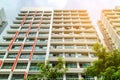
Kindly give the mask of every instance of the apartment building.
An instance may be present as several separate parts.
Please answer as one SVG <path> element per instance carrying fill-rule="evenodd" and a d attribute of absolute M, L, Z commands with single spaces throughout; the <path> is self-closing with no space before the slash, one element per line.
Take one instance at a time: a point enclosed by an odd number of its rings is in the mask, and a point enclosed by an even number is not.
<path fill-rule="evenodd" d="M 118 6 L 114 9 L 103 10 L 101 14 L 101 18 L 98 22 L 98 25 L 104 37 L 104 40 L 109 50 L 117 49 L 120 48 L 120 6 L 119 8 Z"/>
<path fill-rule="evenodd" d="M 87 80 L 87 76 L 83 74 L 83 70 L 95 60 L 98 58 L 94 55 L 95 53 L 92 49 L 93 45 L 97 42 L 101 43 L 100 42 L 100 40 L 94 27 L 91 22 L 90 18 L 86 10 L 57 10 L 41 8 L 22 8 L 15 21 L 13 21 L 13 25 L 10 26 L 10 30 L 7 30 L 6 34 L 3 38 L 3 42 L 0 42 L 0 80 L 22 80 L 28 76 L 29 75 L 35 74 L 39 73 L 39 68 L 35 65 L 39 62 L 43 62 L 44 63 L 48 60 L 50 61 L 51 67 L 55 65 L 57 61 L 57 59 L 60 55 L 66 62 L 67 63 L 63 66 L 68 68 L 69 69 L 67 73 L 62 76 L 60 80 L 70 80 L 72 79 L 77 80 L 83 77 Z"/>
<path fill-rule="evenodd" d="M 4 8 L 0 7 L 0 35 L 5 28 L 7 24 L 5 13 Z"/>

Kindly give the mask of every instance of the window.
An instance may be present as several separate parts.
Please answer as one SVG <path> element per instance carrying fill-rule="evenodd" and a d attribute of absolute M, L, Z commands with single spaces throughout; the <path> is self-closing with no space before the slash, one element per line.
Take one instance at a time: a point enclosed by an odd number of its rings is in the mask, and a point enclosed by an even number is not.
<path fill-rule="evenodd" d="M 21 42 L 25 39 L 21 38 L 18 38 L 14 41 L 17 42 Z"/>
<path fill-rule="evenodd" d="M 33 54 L 33 58 L 31 59 L 36 60 L 43 60 L 44 62 L 45 58 L 45 55 L 43 54 Z"/>
<path fill-rule="evenodd" d="M 66 67 L 69 68 L 77 68 L 77 64 L 75 63 L 66 63 Z"/>
<path fill-rule="evenodd" d="M 13 64 L 14 63 L 4 63 L 2 67 L 2 69 L 11 69 L 11 68 Z"/>
<path fill-rule="evenodd" d="M 18 53 L 9 53 L 7 57 L 8 58 L 16 58 L 17 54 Z"/>
<path fill-rule="evenodd" d="M 36 32 L 31 32 L 30 31 L 29 36 L 36 36 Z"/>
<path fill-rule="evenodd" d="M 61 53 L 51 53 L 50 52 L 49 57 L 63 57 L 63 54 Z"/>
<path fill-rule="evenodd" d="M 65 57 L 75 57 L 76 54 L 74 53 L 65 53 Z"/>
<path fill-rule="evenodd" d="M 66 80 L 78 80 L 78 74 L 71 73 L 67 73 L 66 76 Z"/>
<path fill-rule="evenodd" d="M 27 50 L 31 50 L 32 49 L 32 45 L 25 45 L 23 49 Z"/>
<path fill-rule="evenodd" d="M 5 53 L 4 55 L 4 53 L 0 53 L 0 59 L 4 58 Z"/>
<path fill-rule="evenodd" d="M 31 42 L 35 40 L 32 38 L 28 38 L 27 37 L 26 42 Z"/>
<path fill-rule="evenodd" d="M 37 63 L 31 63 L 29 70 L 32 71 L 39 71 L 39 67 L 37 67 Z"/>
<path fill-rule="evenodd" d="M 74 49 L 74 45 L 65 45 L 64 48 L 67 49 Z"/>
<path fill-rule="evenodd" d="M 7 49 L 8 46 L 4 45 L 1 45 L 0 48 L 0 50 L 4 50 Z"/>
<path fill-rule="evenodd" d="M 0 74 L 0 80 L 7 80 L 9 75 L 10 74 Z"/>
<path fill-rule="evenodd" d="M 22 74 L 13 74 L 12 80 L 24 80 L 24 75 Z"/>
<path fill-rule="evenodd" d="M 20 58 L 24 59 L 22 58 L 27 59 L 28 59 L 30 55 L 29 53 L 22 53 L 20 56 Z"/>
<path fill-rule="evenodd" d="M 88 53 L 77 53 L 78 57 L 79 58 L 88 57 Z"/>
<path fill-rule="evenodd" d="M 86 49 L 86 45 L 77 45 L 77 47 L 76 45 L 77 49 Z"/>
<path fill-rule="evenodd" d="M 26 69 L 27 67 L 27 63 L 18 63 L 16 67 L 16 69 Z"/>
<path fill-rule="evenodd" d="M 20 46 L 21 45 L 17 46 L 19 45 L 13 45 L 12 48 L 14 50 L 19 50 Z"/>
<path fill-rule="evenodd" d="M 46 51 L 47 49 L 47 47 L 42 45 L 43 46 L 35 46 L 35 50 L 38 51 Z"/>
<path fill-rule="evenodd" d="M 88 62 L 86 63 L 79 63 L 79 64 L 81 68 L 85 68 L 89 66 L 91 64 Z"/>

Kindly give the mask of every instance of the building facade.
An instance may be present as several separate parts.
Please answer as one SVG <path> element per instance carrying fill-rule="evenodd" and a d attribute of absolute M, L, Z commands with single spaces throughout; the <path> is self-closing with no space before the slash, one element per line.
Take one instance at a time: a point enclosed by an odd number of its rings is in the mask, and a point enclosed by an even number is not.
<path fill-rule="evenodd" d="M 66 62 L 67 63 L 63 66 L 68 68 L 69 69 L 66 74 L 64 74 L 61 80 L 68 80 L 72 79 L 77 80 L 83 77 L 87 79 L 87 75 L 86 77 L 83 73 L 83 69 L 90 65 L 93 61 L 97 59 L 94 54 L 96 53 L 92 50 L 93 45 L 97 42 L 101 43 L 100 42 L 100 40 L 94 27 L 92 24 L 90 19 L 86 10 L 58 10 L 39 8 L 22 8 L 15 21 L 13 21 L 13 25 L 10 26 L 10 30 L 8 30 L 6 35 L 4 36 L 3 37 L 3 42 L 0 43 L 0 80 L 21 80 L 25 78 L 29 75 L 39 73 L 39 68 L 35 65 L 39 62 L 43 62 L 45 63 L 48 59 L 50 62 L 51 66 L 54 66 L 57 61 L 57 59 L 60 55 Z"/>
<path fill-rule="evenodd" d="M 115 9 L 103 10 L 101 15 L 101 19 L 98 21 L 98 25 L 104 37 L 104 40 L 109 50 L 117 49 L 120 48 L 120 7 L 116 7 Z"/>
<path fill-rule="evenodd" d="M 7 24 L 6 16 L 5 13 L 4 8 L 0 7 L 0 35 L 5 28 Z"/>

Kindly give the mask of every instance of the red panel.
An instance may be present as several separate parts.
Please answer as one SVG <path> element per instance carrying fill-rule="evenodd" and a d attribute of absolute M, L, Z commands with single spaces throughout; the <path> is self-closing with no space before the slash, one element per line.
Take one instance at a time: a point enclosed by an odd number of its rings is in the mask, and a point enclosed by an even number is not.
<path fill-rule="evenodd" d="M 24 79 L 26 80 L 27 76 L 27 72 L 24 72 Z"/>
<path fill-rule="evenodd" d="M 30 31 L 31 25 L 32 27 L 33 22 L 31 20 L 30 25 L 28 28 L 27 33 L 26 31 L 26 35 L 27 37 Z M 34 18 L 36 15 L 36 10 L 33 16 Z"/>
<path fill-rule="evenodd" d="M 36 43 L 37 38 L 35 36 L 34 42 L 31 53 L 30 54 L 30 60 L 32 60 L 32 58 L 34 50 Z M 40 26 L 42 22 L 42 18 L 40 18 L 39 26 L 38 27 L 38 32 L 40 30 Z"/>
<path fill-rule="evenodd" d="M 0 60 L 0 67 L 3 63 L 4 62 Z"/>
<path fill-rule="evenodd" d="M 24 44 L 22 44 L 19 51 L 18 50 L 18 55 L 16 56 L 16 60 L 15 60 L 13 65 L 11 69 L 11 71 L 13 71 L 17 63 L 19 57 L 23 48 Z"/>
<path fill-rule="evenodd" d="M 14 36 L 11 41 L 11 42 L 8 47 L 7 50 L 9 51 L 11 48 L 14 41 L 18 35 L 18 31 L 17 30 Z"/>
<path fill-rule="evenodd" d="M 23 25 L 25 22 L 28 15 L 29 14 L 26 14 L 23 19 L 23 21 L 22 21 L 20 26 L 24 26 Z"/>
<path fill-rule="evenodd" d="M 34 50 L 36 43 L 37 38 L 35 36 L 34 42 L 31 53 L 30 54 L 30 60 L 32 60 L 32 58 Z"/>
<path fill-rule="evenodd" d="M 13 38 L 12 39 L 12 40 L 7 49 L 9 51 L 10 50 L 12 46 L 14 41 L 18 35 L 18 31 L 17 30 Z M 25 17 L 24 17 L 22 22 L 21 23 L 21 27 L 23 25 L 26 20 L 26 17 L 29 15 L 27 14 L 26 13 Z"/>

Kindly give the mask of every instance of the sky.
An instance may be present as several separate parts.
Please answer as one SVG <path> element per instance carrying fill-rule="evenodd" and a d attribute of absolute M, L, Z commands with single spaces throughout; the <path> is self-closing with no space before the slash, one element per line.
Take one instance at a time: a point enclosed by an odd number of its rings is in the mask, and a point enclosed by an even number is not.
<path fill-rule="evenodd" d="M 0 7 L 3 7 L 5 10 L 6 16 L 8 21 L 8 25 L 7 27 L 1 35 L 5 35 L 4 34 L 7 29 L 9 29 L 9 27 L 12 23 L 13 20 L 15 20 L 15 18 L 19 12 L 22 7 L 49 7 L 55 9 L 84 9 L 88 10 L 89 15 L 94 25 L 95 23 L 95 26 L 98 19 L 99 21 L 101 11 L 104 9 L 112 9 L 116 6 L 120 6 L 120 0 L 0 0 Z"/>

